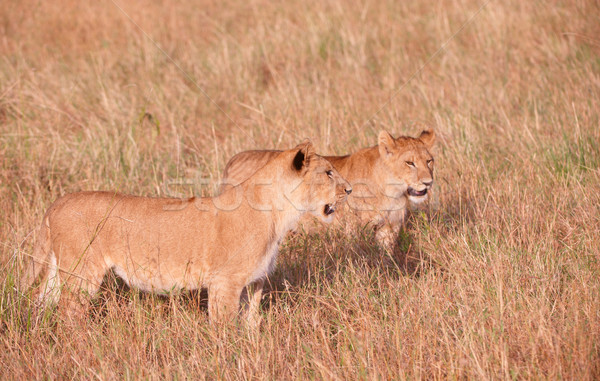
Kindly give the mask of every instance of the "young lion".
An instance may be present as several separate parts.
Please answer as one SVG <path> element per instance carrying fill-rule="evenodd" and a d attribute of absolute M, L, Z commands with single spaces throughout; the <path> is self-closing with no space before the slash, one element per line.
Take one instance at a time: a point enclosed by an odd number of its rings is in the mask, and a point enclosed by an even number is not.
<path fill-rule="evenodd" d="M 344 213 L 346 217 L 363 226 L 370 225 L 375 229 L 377 241 L 387 250 L 393 250 L 399 230 L 404 223 L 407 211 L 407 201 L 417 204 L 425 201 L 433 183 L 434 159 L 429 151 L 435 140 L 434 130 L 425 130 L 416 138 L 404 136 L 395 139 L 386 131 L 380 131 L 377 146 L 362 149 L 353 154 L 344 156 L 325 156 L 346 180 L 352 184 L 354 191 L 348 199 L 347 208 L 351 213 Z M 237 184 L 245 179 L 258 169 L 279 155 L 281 151 L 268 150 L 244 151 L 236 155 L 228 162 L 224 170 L 222 190 Z"/>
<path fill-rule="evenodd" d="M 44 264 L 47 268 L 40 297 L 46 302 L 59 300 L 59 309 L 65 309 L 69 315 L 81 313 L 89 303 L 88 299 L 98 291 L 105 273 L 111 269 L 129 285 L 142 290 L 160 293 L 183 288 L 188 289 L 209 288 L 209 318 L 211 322 L 232 317 L 238 312 L 241 292 L 249 284 L 249 319 L 255 322 L 262 291 L 263 280 L 274 266 L 280 240 L 307 211 L 329 223 L 336 208 L 351 191 L 350 184 L 345 181 L 328 161 L 316 155 L 311 142 L 305 142 L 292 149 L 283 152 L 241 184 L 214 198 L 175 199 L 139 197 L 107 192 L 84 192 L 66 195 L 55 201 L 45 214 L 33 256 L 22 280 L 22 288 L 31 286 Z"/>

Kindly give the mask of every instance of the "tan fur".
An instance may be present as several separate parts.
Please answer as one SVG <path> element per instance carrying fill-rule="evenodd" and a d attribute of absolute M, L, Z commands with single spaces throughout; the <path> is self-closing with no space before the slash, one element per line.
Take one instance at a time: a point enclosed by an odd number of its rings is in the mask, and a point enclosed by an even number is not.
<path fill-rule="evenodd" d="M 352 155 L 342 156 L 326 156 L 341 175 L 351 183 L 354 190 L 348 199 L 347 213 L 338 213 L 338 219 L 344 215 L 344 220 L 360 224 L 361 226 L 370 225 L 376 230 L 376 238 L 380 244 L 389 250 L 393 249 L 398 232 L 404 223 L 407 211 L 407 202 L 419 203 L 425 200 L 433 182 L 433 157 L 429 151 L 435 140 L 434 131 L 423 131 L 418 138 L 406 137 L 393 138 L 387 131 L 380 131 L 378 145 L 360 150 Z M 248 151 L 237 154 L 227 164 L 223 174 L 222 190 L 235 185 L 278 156 L 282 151 L 265 150 L 267 151 Z M 426 193 L 419 195 L 418 191 Z"/>
<path fill-rule="evenodd" d="M 82 192 L 63 196 L 50 207 L 45 215 L 30 267 L 25 272 L 22 286 L 30 286 L 39 274 L 40 262 L 47 267 L 40 297 L 47 303 L 60 298 L 59 308 L 71 314 L 85 308 L 98 289 L 106 272 L 111 269 L 129 285 L 145 291 L 161 293 L 181 289 L 209 288 L 209 320 L 234 316 L 238 311 L 242 290 L 248 285 L 251 313 L 249 318 L 255 321 L 264 279 L 274 266 L 280 240 L 307 211 L 329 222 L 333 216 L 325 214 L 327 204 L 333 208 L 345 199 L 349 185 L 327 161 L 315 154 L 312 144 L 308 142 L 283 152 L 239 185 L 214 198 L 175 199 L 139 197 L 108 192 Z"/>

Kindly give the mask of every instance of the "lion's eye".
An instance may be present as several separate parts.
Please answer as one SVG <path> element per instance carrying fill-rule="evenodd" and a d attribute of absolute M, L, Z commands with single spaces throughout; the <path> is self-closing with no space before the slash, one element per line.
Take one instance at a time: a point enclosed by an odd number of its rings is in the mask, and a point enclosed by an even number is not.
<path fill-rule="evenodd" d="M 327 170 L 326 173 L 328 177 L 332 177 L 333 174 L 331 170 Z"/>
<path fill-rule="evenodd" d="M 415 167 L 415 166 L 414 162 L 408 161 L 406 161 L 406 164 L 410 167 Z"/>
<path fill-rule="evenodd" d="M 429 159 L 428 161 L 427 159 L 427 164 L 429 165 L 433 163 L 435 161 L 433 159 Z"/>

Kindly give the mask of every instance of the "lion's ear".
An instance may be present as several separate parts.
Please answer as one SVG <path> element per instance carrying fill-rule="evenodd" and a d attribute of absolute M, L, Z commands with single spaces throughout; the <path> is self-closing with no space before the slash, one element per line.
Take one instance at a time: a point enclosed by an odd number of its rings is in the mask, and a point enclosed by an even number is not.
<path fill-rule="evenodd" d="M 382 130 L 379 134 L 378 139 L 378 143 L 380 155 L 384 157 L 392 154 L 396 143 L 393 137 L 386 131 Z"/>
<path fill-rule="evenodd" d="M 435 141 L 435 132 L 432 130 L 423 130 L 420 135 L 419 138 L 426 146 L 429 150 L 432 147 Z"/>
<path fill-rule="evenodd" d="M 315 154 L 314 145 L 308 139 L 294 148 L 297 150 L 292 162 L 292 167 L 297 171 L 302 171 L 306 169 L 310 164 L 312 158 Z"/>

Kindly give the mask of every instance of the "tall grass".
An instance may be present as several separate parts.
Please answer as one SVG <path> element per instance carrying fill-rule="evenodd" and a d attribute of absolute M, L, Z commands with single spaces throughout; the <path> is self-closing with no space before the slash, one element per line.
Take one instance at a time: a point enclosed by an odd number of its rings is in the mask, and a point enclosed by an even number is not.
<path fill-rule="evenodd" d="M 3 378 L 189 378 L 352 379 L 361 378 L 600 379 L 600 22 L 598 1 L 557 2 L 491 1 L 428 63 L 433 54 L 485 3 L 477 1 L 421 2 L 367 1 L 360 4 L 337 1 L 272 2 L 174 1 L 102 2 L 9 0 L 0 11 L 0 365 Z M 380 129 L 413 136 L 426 126 L 437 130 L 435 193 L 425 209 L 413 212 L 395 255 L 384 255 L 366 230 L 347 238 L 335 230 L 316 236 L 295 236 L 286 242 L 263 302 L 261 331 L 209 328 L 203 293 L 159 297 L 140 294 L 108 279 L 102 296 L 81 326 L 71 327 L 50 311 L 42 316 L 33 314 L 30 298 L 15 291 L 19 255 L 30 253 L 44 211 L 57 196 L 79 190 L 112 189 L 140 195 L 212 195 L 227 159 L 242 149 L 289 147 L 310 136 L 320 152 L 342 154 L 373 144 Z"/>

